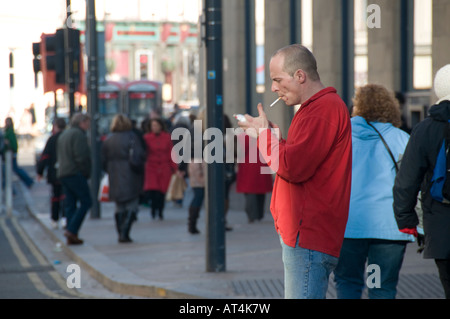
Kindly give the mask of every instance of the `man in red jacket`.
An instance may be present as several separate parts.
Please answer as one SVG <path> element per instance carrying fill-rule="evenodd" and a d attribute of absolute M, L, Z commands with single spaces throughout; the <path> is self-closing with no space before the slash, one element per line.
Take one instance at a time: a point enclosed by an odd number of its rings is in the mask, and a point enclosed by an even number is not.
<path fill-rule="evenodd" d="M 289 106 L 302 105 L 291 122 L 286 140 L 273 134 L 277 126 L 269 122 L 261 104 L 258 105 L 259 118 L 245 115 L 246 121 L 238 123 L 248 134 L 255 132 L 258 136 L 258 144 L 268 163 L 275 164 L 276 177 L 272 196 L 271 209 L 276 230 L 280 237 L 285 273 L 285 298 L 308 298 L 321 299 L 326 297 L 329 276 L 336 265 L 342 244 L 348 215 L 351 181 L 352 154 L 350 117 L 347 107 L 337 94 L 334 88 L 326 87 L 321 83 L 315 58 L 309 50 L 300 45 L 291 45 L 276 52 L 270 61 L 270 74 L 272 81 L 272 90 Z M 272 154 L 277 154 L 275 161 Z"/>

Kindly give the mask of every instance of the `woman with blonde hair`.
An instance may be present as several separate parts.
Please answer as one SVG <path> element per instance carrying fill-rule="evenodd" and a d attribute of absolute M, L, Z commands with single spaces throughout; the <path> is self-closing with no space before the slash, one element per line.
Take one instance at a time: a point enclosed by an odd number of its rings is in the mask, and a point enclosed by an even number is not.
<path fill-rule="evenodd" d="M 111 132 L 103 143 L 102 148 L 102 165 L 109 178 L 109 196 L 110 200 L 115 202 L 116 207 L 115 216 L 116 227 L 119 237 L 119 242 L 124 243 L 132 241 L 129 235 L 133 221 L 135 221 L 139 206 L 139 195 L 141 194 L 143 185 L 143 174 L 138 172 L 130 162 L 130 152 L 134 152 L 134 158 L 140 159 L 142 168 L 145 162 L 145 151 L 137 136 L 132 130 L 132 122 L 127 116 L 120 114 L 116 114 L 112 120 L 110 127 Z"/>
<path fill-rule="evenodd" d="M 393 93 L 381 85 L 369 84 L 358 89 L 355 96 L 352 122 L 352 182 L 349 215 L 339 261 L 334 273 L 338 298 L 347 299 L 360 299 L 365 285 L 366 264 L 379 266 L 380 284 L 368 287 L 368 296 L 372 299 L 394 299 L 396 295 L 396 288 L 407 242 L 413 241 L 413 236 L 401 233 L 398 229 L 393 210 L 393 188 L 398 162 L 404 152 L 410 136 L 400 129 L 401 121 L 401 115 L 399 105 Z"/>

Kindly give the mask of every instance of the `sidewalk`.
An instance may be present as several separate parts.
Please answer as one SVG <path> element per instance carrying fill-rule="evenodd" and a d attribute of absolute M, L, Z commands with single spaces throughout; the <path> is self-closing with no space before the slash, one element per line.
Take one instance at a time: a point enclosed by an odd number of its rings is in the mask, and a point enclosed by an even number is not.
<path fill-rule="evenodd" d="M 190 235 L 187 231 L 187 208 L 190 196 L 189 189 L 182 208 L 177 208 L 171 202 L 166 203 L 164 220 L 151 220 L 149 208 L 141 206 L 138 216 L 138 221 L 134 224 L 130 235 L 134 242 L 129 244 L 118 244 L 114 221 L 114 203 L 101 203 L 101 219 L 92 219 L 87 215 L 79 234 L 84 241 L 84 245 L 67 247 L 62 229 L 51 229 L 49 215 L 49 200 L 50 188 L 44 181 L 36 184 L 31 191 L 24 190 L 28 210 L 40 222 L 55 241 L 61 241 L 63 247 L 73 260 L 87 269 L 92 276 L 110 290 L 117 293 L 153 298 L 227 298 L 278 299 L 283 298 L 283 269 L 279 239 L 274 230 L 272 217 L 267 212 L 263 221 L 249 225 L 243 208 L 244 196 L 232 191 L 230 209 L 227 219 L 233 230 L 226 233 L 226 271 L 217 273 L 206 272 L 206 247 L 205 210 L 202 210 L 199 222 L 200 235 Z M 398 299 L 444 298 L 444 293 L 438 277 L 437 270 L 433 260 L 425 260 L 416 252 L 417 243 L 409 244 L 402 269 L 398 289 Z M 336 298 L 333 281 L 331 277 L 327 298 Z"/>

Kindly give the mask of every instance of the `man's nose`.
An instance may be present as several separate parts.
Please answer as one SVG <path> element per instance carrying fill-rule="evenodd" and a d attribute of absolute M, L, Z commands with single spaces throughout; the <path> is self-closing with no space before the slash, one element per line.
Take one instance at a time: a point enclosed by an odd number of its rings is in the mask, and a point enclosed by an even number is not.
<path fill-rule="evenodd" d="M 278 86 L 276 82 L 272 82 L 271 91 L 273 92 L 277 92 L 279 90 Z"/>

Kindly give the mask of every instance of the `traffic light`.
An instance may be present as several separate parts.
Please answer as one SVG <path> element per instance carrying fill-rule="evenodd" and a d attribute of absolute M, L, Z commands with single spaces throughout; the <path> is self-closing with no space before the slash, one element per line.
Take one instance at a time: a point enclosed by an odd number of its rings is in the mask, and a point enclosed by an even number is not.
<path fill-rule="evenodd" d="M 73 79 L 76 87 L 80 81 L 80 68 L 79 64 L 80 58 L 80 30 L 68 28 L 67 30 L 63 29 L 58 29 L 55 35 L 46 38 L 46 50 L 47 54 L 46 58 L 47 70 L 55 70 L 55 82 L 59 84 L 66 84 L 66 70 L 65 63 L 66 55 L 71 55 L 70 58 L 73 64 L 69 66 L 73 74 Z M 65 43 L 66 39 L 66 31 L 68 32 L 68 38 L 69 50 L 66 51 L 66 47 Z"/>
<path fill-rule="evenodd" d="M 37 73 L 41 71 L 41 49 L 40 51 L 41 43 L 39 42 L 37 42 L 32 44 L 32 50 L 34 58 L 33 59 L 33 67 L 34 73 Z"/>
<path fill-rule="evenodd" d="M 59 84 L 65 84 L 65 61 L 64 38 L 64 29 L 58 29 L 54 35 L 45 38 L 46 64 L 47 70 L 55 71 L 55 82 Z"/>
<path fill-rule="evenodd" d="M 81 55 L 80 35 L 80 31 L 76 29 L 73 29 L 69 28 L 68 30 L 69 34 L 70 42 L 69 42 L 72 49 L 72 60 L 71 58 L 72 63 L 71 68 L 73 73 L 72 73 L 74 84 L 76 88 L 80 85 L 81 71 L 80 59 Z"/>
<path fill-rule="evenodd" d="M 66 57 L 70 57 L 71 65 L 67 77 L 71 76 L 75 91 L 82 91 L 84 83 L 82 78 L 84 75 L 82 64 L 80 37 L 80 31 L 76 29 L 59 29 L 53 34 L 41 34 L 41 42 L 33 43 L 32 48 L 34 57 L 33 60 L 33 69 L 36 75 L 41 71 L 43 75 L 44 87 L 44 92 L 50 92 L 61 88 L 66 91 L 66 84 L 69 83 L 66 79 Z M 67 39 L 72 50 L 65 50 L 66 30 L 70 36 Z"/>

